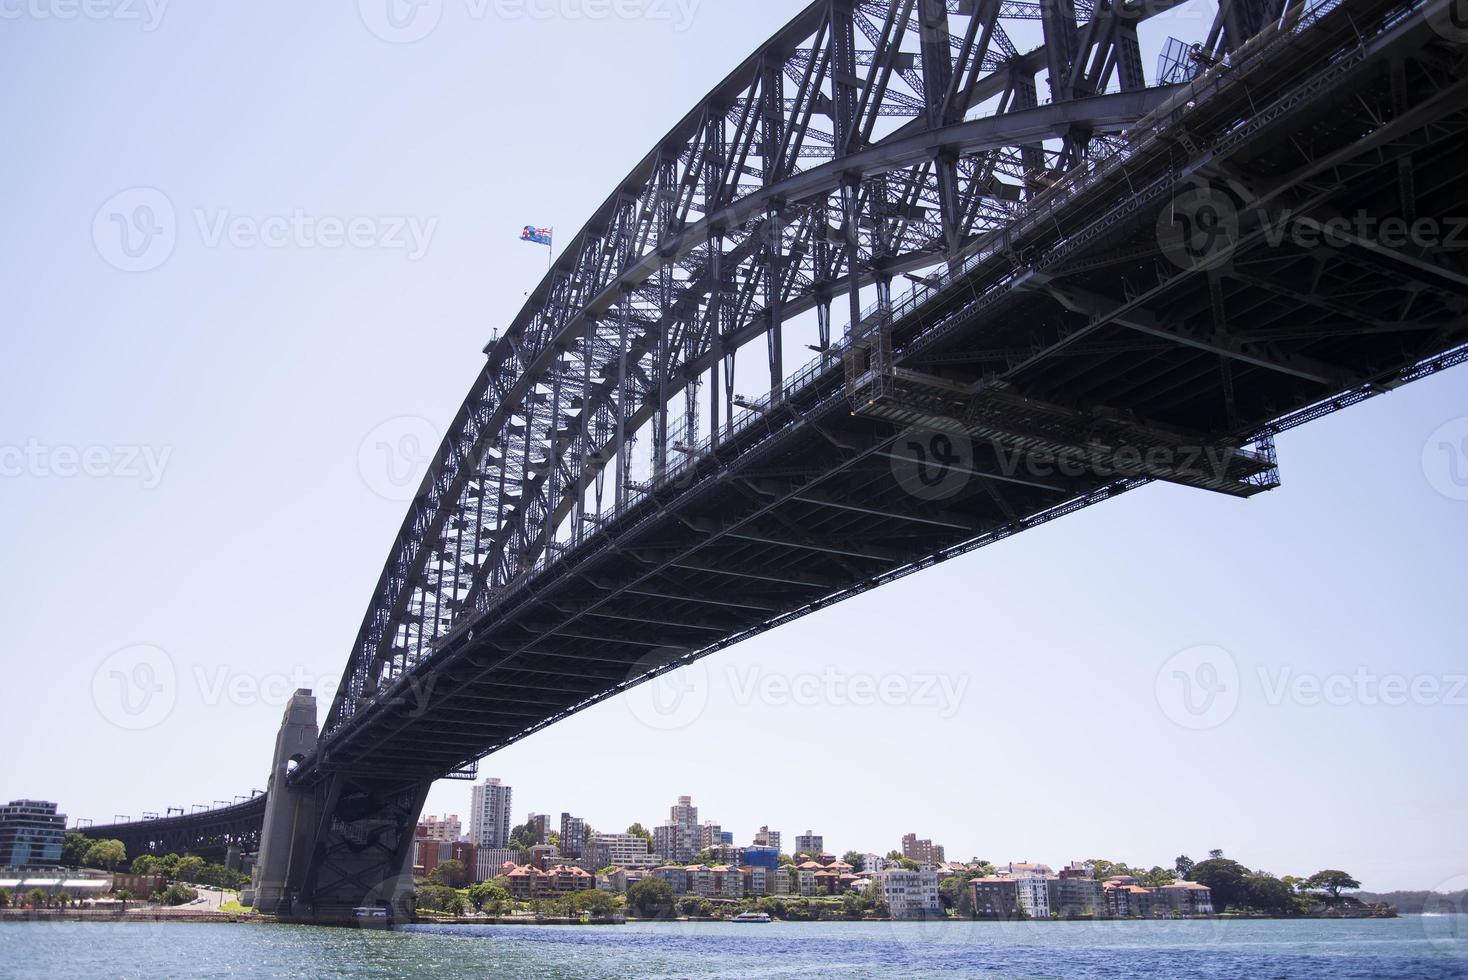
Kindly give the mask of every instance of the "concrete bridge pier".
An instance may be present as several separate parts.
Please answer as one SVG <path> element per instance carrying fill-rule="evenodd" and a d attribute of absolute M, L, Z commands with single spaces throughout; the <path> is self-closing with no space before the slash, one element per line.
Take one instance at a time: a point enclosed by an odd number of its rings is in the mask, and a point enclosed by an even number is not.
<path fill-rule="evenodd" d="M 288 773 L 316 751 L 318 740 L 316 700 L 309 689 L 298 689 L 287 704 L 277 738 L 267 785 L 267 801 L 251 888 L 241 899 L 262 911 L 290 917 L 299 898 L 316 819 L 316 794 L 309 788 L 290 786 Z"/>

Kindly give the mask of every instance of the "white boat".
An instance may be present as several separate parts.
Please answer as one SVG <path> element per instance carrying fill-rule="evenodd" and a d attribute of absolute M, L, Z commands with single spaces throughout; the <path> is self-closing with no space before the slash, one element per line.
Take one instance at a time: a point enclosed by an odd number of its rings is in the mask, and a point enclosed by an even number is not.
<path fill-rule="evenodd" d="M 740 913 L 733 917 L 731 921 L 737 922 L 768 923 L 772 921 L 771 916 L 765 912 L 746 911 Z"/>

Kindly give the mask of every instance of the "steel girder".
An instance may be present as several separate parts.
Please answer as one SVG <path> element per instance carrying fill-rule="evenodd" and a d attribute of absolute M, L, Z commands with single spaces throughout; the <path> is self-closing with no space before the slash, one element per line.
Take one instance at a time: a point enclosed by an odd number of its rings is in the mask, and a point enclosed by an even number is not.
<path fill-rule="evenodd" d="M 654 481 L 675 469 L 668 452 L 717 441 L 735 412 L 734 372 L 741 346 L 767 335 L 771 396 L 781 387 L 780 327 L 790 316 L 817 309 L 821 348 L 829 350 L 833 300 L 845 295 L 852 324 L 861 320 L 860 287 L 876 282 L 880 298 L 896 273 L 958 258 L 971 243 L 1007 227 L 1024 199 L 1103 140 L 1159 105 L 1169 90 L 1144 88 L 1135 23 L 1174 4 L 1067 6 L 982 0 L 816 0 L 742 64 L 661 140 L 578 233 L 512 323 L 486 348 L 487 362 L 452 424 L 410 508 L 370 602 L 323 732 L 325 739 L 500 589 L 583 534 L 640 489 L 630 484 L 631 441 L 650 422 Z M 1006 20 L 1040 19 L 1046 44 L 1030 52 L 1018 52 L 1005 29 Z M 1036 75 L 1047 78 L 1051 99 L 1039 104 Z M 682 424 L 669 420 L 669 406 L 683 395 Z M 697 397 L 706 374 L 708 394 L 703 425 Z"/>

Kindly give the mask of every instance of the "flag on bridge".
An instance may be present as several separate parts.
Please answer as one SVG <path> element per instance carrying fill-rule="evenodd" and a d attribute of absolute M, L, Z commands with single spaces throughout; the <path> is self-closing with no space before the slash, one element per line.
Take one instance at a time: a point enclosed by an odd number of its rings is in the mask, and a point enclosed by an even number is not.
<path fill-rule="evenodd" d="M 521 240 L 529 242 L 551 246 L 553 228 L 543 228 L 527 225 L 522 229 Z"/>

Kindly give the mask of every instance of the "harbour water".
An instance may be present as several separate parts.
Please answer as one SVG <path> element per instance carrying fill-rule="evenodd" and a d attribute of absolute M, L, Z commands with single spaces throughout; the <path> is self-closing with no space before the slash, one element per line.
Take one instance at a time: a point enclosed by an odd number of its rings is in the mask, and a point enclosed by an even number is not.
<path fill-rule="evenodd" d="M 909 977 L 913 976 L 1219 978 L 1253 977 L 1468 978 L 1468 915 L 1379 920 L 1058 922 L 1052 923 L 636 923 L 623 926 L 412 926 L 392 932 L 254 924 L 137 923 L 6 923 L 0 926 L 0 976 L 215 977 L 558 977 Z"/>

